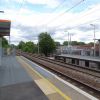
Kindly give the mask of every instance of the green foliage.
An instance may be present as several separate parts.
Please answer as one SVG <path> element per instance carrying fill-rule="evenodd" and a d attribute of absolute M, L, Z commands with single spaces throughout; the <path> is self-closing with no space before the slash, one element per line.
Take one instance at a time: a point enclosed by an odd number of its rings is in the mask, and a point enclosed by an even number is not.
<path fill-rule="evenodd" d="M 26 42 L 24 46 L 23 51 L 28 52 L 29 52 L 33 53 L 34 47 L 34 43 L 30 41 L 28 42 Z"/>
<path fill-rule="evenodd" d="M 2 47 L 5 48 L 9 47 L 8 40 L 7 42 L 6 38 L 3 37 L 2 40 Z"/>
<path fill-rule="evenodd" d="M 85 43 L 84 42 L 72 41 L 71 40 L 71 45 L 74 45 L 72 46 L 77 45 L 85 45 Z M 64 41 L 63 44 L 64 45 L 68 45 L 68 41 Z"/>
<path fill-rule="evenodd" d="M 17 49 L 20 49 L 25 52 L 35 53 L 37 49 L 37 47 L 34 43 L 30 41 L 25 43 L 26 42 L 21 41 L 17 47 L 19 48 Z"/>
<path fill-rule="evenodd" d="M 79 42 L 75 41 L 73 41 L 72 40 L 71 45 L 79 45 Z"/>
<path fill-rule="evenodd" d="M 64 41 L 63 44 L 63 45 L 67 46 L 68 45 L 68 41 Z"/>
<path fill-rule="evenodd" d="M 78 42 L 80 46 L 81 45 L 85 45 L 85 42 Z"/>
<path fill-rule="evenodd" d="M 33 54 L 34 53 L 38 53 L 38 45 L 34 44 Z"/>
<path fill-rule="evenodd" d="M 46 31 L 45 33 L 41 33 L 39 36 L 39 44 L 41 53 L 45 54 L 45 56 L 47 56 L 51 53 L 53 53 L 53 52 L 56 48 L 55 42 L 54 41 L 51 37 Z"/>
<path fill-rule="evenodd" d="M 94 44 L 94 42 L 91 42 L 87 44 L 93 46 Z"/>
<path fill-rule="evenodd" d="M 60 42 L 55 42 L 56 47 L 60 46 Z"/>
<path fill-rule="evenodd" d="M 20 42 L 17 47 L 18 47 L 18 49 L 24 50 L 25 42 L 21 41 Z"/>

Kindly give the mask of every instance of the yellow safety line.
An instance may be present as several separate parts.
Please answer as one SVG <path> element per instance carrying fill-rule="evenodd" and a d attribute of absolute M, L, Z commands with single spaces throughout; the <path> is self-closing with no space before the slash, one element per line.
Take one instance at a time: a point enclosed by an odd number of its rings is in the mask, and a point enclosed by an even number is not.
<path fill-rule="evenodd" d="M 64 100 L 70 100 L 72 99 L 68 96 L 67 96 L 59 89 L 54 85 L 47 79 L 42 76 L 41 74 L 36 71 L 27 63 L 19 57 L 17 57 L 19 60 L 24 62 L 24 64 L 26 64 L 28 68 L 35 72 L 37 74 L 46 81 L 49 82 L 52 87 L 64 98 L 66 99 Z"/>

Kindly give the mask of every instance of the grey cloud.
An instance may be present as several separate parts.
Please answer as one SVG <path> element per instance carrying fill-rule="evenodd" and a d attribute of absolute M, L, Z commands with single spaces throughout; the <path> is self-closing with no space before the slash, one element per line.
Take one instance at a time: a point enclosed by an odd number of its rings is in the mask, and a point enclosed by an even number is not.
<path fill-rule="evenodd" d="M 22 24 L 18 24 L 12 27 L 18 29 L 22 32 L 25 33 L 29 34 L 27 33 L 33 33 L 33 31 L 35 35 L 36 31 L 36 28 L 35 27 L 20 25 Z"/>
<path fill-rule="evenodd" d="M 53 37 L 55 40 L 63 40 L 63 38 L 61 37 L 55 37 L 57 38 Z"/>
<path fill-rule="evenodd" d="M 80 38 L 80 40 L 85 42 L 86 41 L 90 41 L 92 39 L 90 38 L 89 38 L 84 37 Z"/>
<path fill-rule="evenodd" d="M 77 29 L 80 31 L 86 32 L 92 30 L 91 27 L 85 26 L 81 26 Z"/>
<path fill-rule="evenodd" d="M 26 26 L 21 24 L 15 23 L 13 23 L 12 26 L 12 28 L 20 30 L 19 31 L 19 33 L 22 38 L 29 40 L 37 40 L 38 36 L 41 32 L 46 32 L 46 30 L 49 34 L 50 32 L 50 35 L 54 35 L 55 33 L 55 28 L 48 27 L 47 30 L 45 27 L 39 26 L 38 27 L 34 26 L 33 27 L 31 26 Z"/>
<path fill-rule="evenodd" d="M 34 34 L 32 35 L 27 35 L 21 36 L 24 38 L 32 41 L 37 40 L 37 36 L 34 36 Z"/>
<path fill-rule="evenodd" d="M 27 26 L 19 24 L 14 24 L 13 23 L 12 28 L 17 29 L 21 32 L 18 33 L 22 35 L 20 36 L 26 39 L 32 39 L 30 40 L 35 39 L 37 38 L 35 37 L 37 37 L 39 33 L 37 31 L 36 27 Z"/>
<path fill-rule="evenodd" d="M 93 30 L 93 27 L 90 25 L 83 25 L 85 26 L 81 26 L 77 28 L 80 32 L 81 31 L 85 32 Z M 95 25 L 95 29 L 98 30 L 100 29 L 100 25 L 98 24 L 93 24 Z"/>

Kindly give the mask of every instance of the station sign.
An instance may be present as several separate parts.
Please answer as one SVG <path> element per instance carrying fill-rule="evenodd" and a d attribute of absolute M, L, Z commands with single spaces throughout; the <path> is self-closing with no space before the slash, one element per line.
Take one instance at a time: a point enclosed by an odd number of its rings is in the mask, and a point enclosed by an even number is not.
<path fill-rule="evenodd" d="M 0 37 L 5 36 L 10 36 L 10 32 L 11 22 L 10 20 L 1 20 L 0 18 Z"/>

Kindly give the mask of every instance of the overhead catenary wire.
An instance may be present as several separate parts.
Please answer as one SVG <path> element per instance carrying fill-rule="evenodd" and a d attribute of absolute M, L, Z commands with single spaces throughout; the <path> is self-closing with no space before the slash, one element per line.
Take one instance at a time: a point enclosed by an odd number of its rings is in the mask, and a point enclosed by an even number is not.
<path fill-rule="evenodd" d="M 58 9 L 62 6 L 64 5 L 62 4 L 64 4 L 66 0 L 63 0 L 59 5 L 58 3 L 58 7 L 57 5 L 52 11 L 49 11 L 53 13 L 52 14 Z M 46 24 L 42 24 L 42 26 L 46 27 L 47 30 L 47 25 Z M 52 18 L 52 15 L 51 16 Z"/>
<path fill-rule="evenodd" d="M 70 11 L 70 10 L 74 8 L 80 4 L 84 1 L 86 0 L 83 0 L 79 2 L 70 8 L 68 9 L 64 12 L 60 14 L 59 15 L 59 16 L 56 16 L 53 20 L 52 18 L 52 21 L 56 19 L 57 19 L 60 15 L 60 17 L 65 14 L 65 13 Z M 26 0 L 22 0 L 22 3 L 20 3 L 20 10 L 21 10 L 22 7 L 25 1 Z M 55 10 L 60 7 L 58 6 L 62 6 L 60 5 L 62 4 L 67 0 L 65 0 L 55 8 Z M 48 23 L 50 22 L 46 23 L 47 26 Z M 19 11 L 19 12 L 20 12 L 20 11 Z"/>
<path fill-rule="evenodd" d="M 81 26 L 86 24 L 91 25 L 89 24 L 95 21 L 99 21 L 100 19 L 100 18 L 96 18 L 98 19 L 91 20 L 87 22 L 77 25 L 73 26 L 74 27 L 63 28 L 55 27 L 54 31 L 57 32 L 55 31 L 61 30 L 59 31 L 71 30 L 75 28 L 77 28 Z"/>
<path fill-rule="evenodd" d="M 59 18 L 59 15 L 61 17 L 62 16 L 67 12 L 68 12 L 79 5 L 84 1 L 86 0 L 83 0 L 79 2 L 70 8 L 68 9 L 64 12 L 55 17 L 46 23 L 45 25 L 47 25 L 53 22 Z"/>
<path fill-rule="evenodd" d="M 68 31 L 70 28 L 70 30 L 74 28 L 76 28 L 83 25 L 87 24 L 91 24 L 89 23 L 100 20 L 100 18 L 98 18 L 93 20 L 92 20 L 78 25 L 76 25 L 72 27 L 68 27 Z M 57 26 L 55 30 L 60 30 L 58 29 L 63 30 L 66 28 L 61 29 L 58 27 Z"/>
<path fill-rule="evenodd" d="M 94 13 L 95 11 L 95 10 L 91 12 L 89 12 L 79 17 L 78 20 L 85 17 L 90 14 Z M 62 24 L 56 27 L 60 27 L 67 24 Z M 78 21 L 76 20 L 78 19 L 74 20 L 74 21 Z M 98 11 L 100 9 L 99 7 Z M 97 10 L 97 9 L 96 8 L 96 10 Z M 68 22 L 68 21 L 67 20 L 67 22 Z"/>
<path fill-rule="evenodd" d="M 26 0 L 22 0 L 22 2 L 19 2 L 19 8 L 21 9 L 22 8 L 25 1 Z M 19 1 L 20 1 L 21 0 L 19 0 Z"/>
<path fill-rule="evenodd" d="M 82 24 L 71 27 L 74 28 L 78 27 L 82 25 L 88 24 L 95 21 L 100 20 L 100 18 L 99 18 L 92 20 Z"/>
<path fill-rule="evenodd" d="M 59 5 L 55 7 L 52 11 L 53 13 L 63 5 L 66 0 L 64 0 L 59 4 L 57 4 Z"/>

